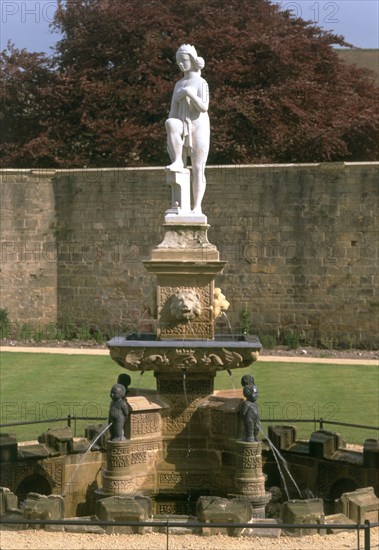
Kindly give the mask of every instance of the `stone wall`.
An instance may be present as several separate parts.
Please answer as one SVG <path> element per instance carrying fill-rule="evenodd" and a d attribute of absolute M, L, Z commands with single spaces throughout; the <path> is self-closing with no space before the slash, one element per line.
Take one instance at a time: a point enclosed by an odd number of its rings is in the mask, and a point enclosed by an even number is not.
<path fill-rule="evenodd" d="M 55 260 L 56 236 L 55 202 L 52 181 L 55 171 L 16 170 L 1 170 L 0 174 L 1 196 L 0 226 L 1 244 L 1 266 L 0 279 L 1 307 L 8 309 L 10 320 L 22 323 L 44 324 L 57 321 L 57 264 Z"/>
<path fill-rule="evenodd" d="M 363 344 L 378 346 L 378 185 L 379 163 L 325 163 L 296 165 L 210 166 L 207 170 L 207 190 L 203 206 L 211 227 L 208 234 L 210 241 L 220 249 L 221 259 L 230 262 L 217 280 L 231 304 L 228 315 L 233 328 L 239 324 L 244 307 L 249 313 L 253 332 L 260 335 L 299 334 L 309 342 L 321 341 L 325 346 L 340 342 L 350 345 Z M 138 330 L 149 316 L 144 310 L 155 310 L 155 278 L 146 272 L 141 262 L 148 259 L 150 249 L 162 240 L 164 211 L 170 206 L 170 193 L 162 168 L 125 169 L 33 171 L 2 170 L 2 273 L 2 307 L 8 308 L 10 320 L 24 322 L 80 322 L 107 327 L 109 331 Z"/>

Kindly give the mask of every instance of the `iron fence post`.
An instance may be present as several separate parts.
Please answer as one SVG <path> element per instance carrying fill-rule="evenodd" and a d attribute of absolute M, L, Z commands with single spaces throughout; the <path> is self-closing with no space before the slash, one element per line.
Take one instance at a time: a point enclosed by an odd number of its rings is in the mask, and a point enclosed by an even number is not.
<path fill-rule="evenodd" d="M 364 550 L 370 550 L 371 547 L 370 542 L 370 521 L 366 519 L 364 523 Z"/>

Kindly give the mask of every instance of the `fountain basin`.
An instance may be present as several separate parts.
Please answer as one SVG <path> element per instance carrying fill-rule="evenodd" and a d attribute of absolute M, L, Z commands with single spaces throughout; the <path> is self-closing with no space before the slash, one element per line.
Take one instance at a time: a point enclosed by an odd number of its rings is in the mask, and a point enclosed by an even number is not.
<path fill-rule="evenodd" d="M 246 336 L 228 335 L 227 339 L 223 336 L 213 340 L 158 340 L 155 334 L 135 334 L 125 337 L 115 337 L 107 342 L 111 357 L 118 365 L 131 371 L 138 371 L 142 372 L 151 370 L 157 373 L 181 373 L 186 372 L 214 374 L 218 371 L 249 367 L 257 359 L 262 346 L 258 338 L 254 336 Z"/>

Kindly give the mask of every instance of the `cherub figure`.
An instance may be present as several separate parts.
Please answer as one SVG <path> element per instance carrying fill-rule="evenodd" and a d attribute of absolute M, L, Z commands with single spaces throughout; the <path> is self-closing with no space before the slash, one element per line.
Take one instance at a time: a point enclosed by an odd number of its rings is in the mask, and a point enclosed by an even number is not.
<path fill-rule="evenodd" d="M 129 392 L 129 387 L 131 383 L 131 377 L 126 373 L 120 373 L 117 379 L 117 384 L 120 384 L 125 387 L 125 394 L 126 396 Z"/>
<path fill-rule="evenodd" d="M 259 410 L 256 402 L 258 398 L 258 389 L 254 382 L 254 378 L 250 375 L 244 375 L 241 380 L 241 384 L 243 387 L 243 394 L 246 399 L 242 406 L 243 428 L 244 428 L 243 435 L 243 441 L 250 442 L 258 442 L 259 424 Z"/>
<path fill-rule="evenodd" d="M 276 486 L 272 486 L 269 490 L 269 493 L 271 493 L 271 498 L 270 502 L 266 505 L 265 514 L 265 518 L 272 518 L 279 519 L 281 518 L 282 506 L 281 502 L 282 498 L 282 493 L 280 488 Z"/>
<path fill-rule="evenodd" d="M 111 424 L 109 429 L 111 437 L 111 441 L 121 441 L 125 440 L 124 429 L 125 422 L 129 415 L 129 407 L 125 397 L 126 391 L 124 386 L 118 383 L 113 385 L 111 389 L 110 396 L 112 400 L 110 404 L 108 420 L 108 423 Z"/>

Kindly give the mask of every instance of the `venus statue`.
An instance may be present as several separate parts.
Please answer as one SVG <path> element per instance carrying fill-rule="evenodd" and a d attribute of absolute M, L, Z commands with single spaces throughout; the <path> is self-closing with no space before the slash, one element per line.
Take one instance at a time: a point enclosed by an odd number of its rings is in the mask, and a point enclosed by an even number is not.
<path fill-rule="evenodd" d="M 205 166 L 209 151 L 210 133 L 210 126 L 208 113 L 209 95 L 207 82 L 201 76 L 201 70 L 205 64 L 203 58 L 198 57 L 195 47 L 185 43 L 176 52 L 176 60 L 180 69 L 184 74 L 183 78 L 177 82 L 174 89 L 169 117 L 166 121 L 166 126 L 168 142 L 168 150 L 172 163 L 166 168 L 173 172 L 181 172 L 186 166 L 188 155 L 191 159 L 192 173 L 193 214 L 202 214 L 201 205 L 206 186 L 205 171 Z"/>

